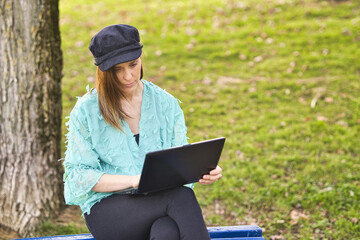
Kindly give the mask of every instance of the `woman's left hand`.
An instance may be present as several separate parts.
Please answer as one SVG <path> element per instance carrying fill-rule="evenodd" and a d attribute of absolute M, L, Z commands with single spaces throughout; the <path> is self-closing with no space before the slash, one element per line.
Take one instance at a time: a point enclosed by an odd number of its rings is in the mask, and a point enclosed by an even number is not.
<path fill-rule="evenodd" d="M 202 185 L 206 185 L 211 184 L 218 180 L 222 177 L 222 168 L 219 166 L 217 166 L 214 170 L 210 171 L 211 172 L 207 175 L 204 175 L 202 179 L 199 180 L 199 183 Z"/>

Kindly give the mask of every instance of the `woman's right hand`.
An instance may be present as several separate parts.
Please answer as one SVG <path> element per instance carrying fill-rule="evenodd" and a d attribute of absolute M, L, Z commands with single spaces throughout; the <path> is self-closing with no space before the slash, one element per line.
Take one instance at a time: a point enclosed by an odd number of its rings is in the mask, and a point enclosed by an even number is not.
<path fill-rule="evenodd" d="M 120 191 L 131 187 L 136 188 L 138 187 L 140 179 L 140 175 L 128 176 L 130 175 L 117 175 L 103 174 L 100 178 L 98 182 L 96 184 L 92 189 L 92 191 L 99 192 L 109 192 Z"/>
<path fill-rule="evenodd" d="M 140 173 L 139 175 L 130 176 L 133 178 L 131 178 L 132 186 L 133 188 L 137 188 L 138 187 L 141 175 Z"/>

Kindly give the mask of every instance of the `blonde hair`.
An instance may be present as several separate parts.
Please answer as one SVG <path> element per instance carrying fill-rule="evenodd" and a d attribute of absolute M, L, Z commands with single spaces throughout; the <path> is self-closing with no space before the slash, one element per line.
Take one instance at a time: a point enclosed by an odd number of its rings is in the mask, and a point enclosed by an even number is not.
<path fill-rule="evenodd" d="M 114 68 L 105 71 L 101 71 L 98 66 L 96 73 L 96 77 L 95 88 L 97 89 L 99 109 L 105 121 L 110 124 L 117 129 L 123 131 L 120 120 L 122 120 L 126 117 L 130 117 L 123 111 L 121 104 L 121 99 L 125 98 L 124 94 L 121 88 L 121 85 L 117 78 L 115 73 Z M 141 66 L 140 80 L 143 78 L 143 67 Z M 91 93 L 94 88 L 92 88 L 90 92 Z"/>

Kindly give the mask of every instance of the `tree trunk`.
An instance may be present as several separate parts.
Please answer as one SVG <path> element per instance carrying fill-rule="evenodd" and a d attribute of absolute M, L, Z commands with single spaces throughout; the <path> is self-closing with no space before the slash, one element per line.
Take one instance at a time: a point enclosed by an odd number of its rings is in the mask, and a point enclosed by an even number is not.
<path fill-rule="evenodd" d="M 61 140 L 61 118 L 62 114 L 61 95 L 61 84 L 62 56 L 60 43 L 58 0 L 0 0 L 0 226 L 11 229 L 24 236 L 32 236 L 32 232 L 39 221 L 55 216 L 64 205 L 62 177 L 63 171 L 61 164 L 57 161 L 61 156 L 60 144 Z"/>

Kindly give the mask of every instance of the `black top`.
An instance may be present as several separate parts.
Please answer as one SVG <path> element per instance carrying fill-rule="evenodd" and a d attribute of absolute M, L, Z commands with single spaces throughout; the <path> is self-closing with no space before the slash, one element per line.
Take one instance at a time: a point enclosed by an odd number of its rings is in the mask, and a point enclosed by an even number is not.
<path fill-rule="evenodd" d="M 134 136 L 137 143 L 139 146 L 139 134 L 135 134 Z"/>

